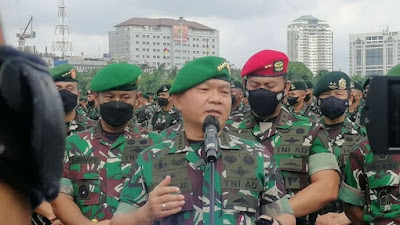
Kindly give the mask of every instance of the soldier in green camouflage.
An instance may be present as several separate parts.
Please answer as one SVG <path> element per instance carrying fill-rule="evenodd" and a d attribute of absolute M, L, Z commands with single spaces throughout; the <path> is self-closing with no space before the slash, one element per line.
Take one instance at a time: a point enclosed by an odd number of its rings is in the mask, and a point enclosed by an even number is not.
<path fill-rule="evenodd" d="M 356 123 L 364 126 L 365 122 L 365 113 L 364 108 L 365 102 L 367 98 L 368 93 L 369 85 L 371 78 L 370 76 L 364 83 L 363 86 L 364 91 L 363 92 L 363 98 L 360 102 L 360 104 L 359 108 L 357 112 L 355 123 L 356 121 Z"/>
<path fill-rule="evenodd" d="M 244 115 L 235 116 L 226 123 L 230 133 L 240 137 L 257 141 L 264 145 L 273 155 L 284 178 L 285 187 L 298 224 L 309 224 L 314 220 L 308 215 L 317 211 L 330 202 L 337 198 L 339 183 L 339 168 L 335 157 L 329 147 L 327 133 L 321 125 L 308 118 L 290 113 L 282 104 L 282 99 L 288 92 L 291 84 L 286 79 L 288 58 L 284 53 L 271 50 L 263 50 L 250 58 L 243 68 L 241 76 L 245 78 L 245 87 L 249 95 L 250 111 Z"/>
<path fill-rule="evenodd" d="M 305 101 L 305 97 L 307 96 L 307 88 L 306 84 L 302 81 L 293 81 L 292 83 L 291 81 L 290 89 L 287 97 L 288 109 L 291 113 L 310 118 L 314 120 L 314 121 L 318 121 L 319 119 L 319 115 L 315 114 L 311 109 L 311 107 L 306 105 L 304 101 Z"/>
<path fill-rule="evenodd" d="M 316 105 L 316 100 L 313 93 L 314 85 L 310 80 L 304 80 L 305 85 L 306 83 L 307 88 L 306 90 L 307 94 L 304 100 L 305 105 L 309 108 L 307 109 L 310 110 L 315 114 L 319 116 L 317 117 L 321 117 L 321 113 L 317 104 Z"/>
<path fill-rule="evenodd" d="M 99 111 L 99 107 L 94 94 L 92 90 L 88 90 L 90 91 L 87 91 L 87 115 L 90 119 L 98 121 L 97 120 L 99 119 L 100 115 Z"/>
<path fill-rule="evenodd" d="M 244 91 L 242 83 L 240 81 L 234 80 L 233 82 L 232 80 L 231 86 L 232 104 L 231 115 L 239 114 L 240 113 L 244 113 L 244 112 L 247 108 L 243 102 L 244 96 Z"/>
<path fill-rule="evenodd" d="M 171 85 L 163 85 L 158 89 L 157 94 L 158 98 L 157 99 L 158 105 L 161 107 L 156 111 L 151 119 L 151 124 L 150 122 L 149 130 L 155 131 L 159 132 L 167 128 L 180 122 L 181 118 L 181 115 L 179 111 L 174 106 L 172 102 L 172 98 L 168 92 L 171 87 Z"/>
<path fill-rule="evenodd" d="M 354 145 L 364 137 L 366 136 L 365 128 L 357 125 L 348 118 L 346 112 L 348 108 L 353 102 L 353 96 L 351 93 L 351 82 L 349 77 L 345 73 L 335 71 L 333 72 L 329 72 L 323 76 L 317 81 L 314 92 L 320 107 L 322 114 L 321 124 L 327 129 L 329 136 L 329 140 L 333 147 L 334 153 L 337 158 L 340 169 L 343 174 L 346 161 Z M 350 224 L 351 222 L 344 213 L 343 201 L 337 200 L 330 203 L 318 212 L 321 216 L 317 218 L 316 224 L 320 225 L 336 223 L 343 224 Z"/>
<path fill-rule="evenodd" d="M 361 83 L 351 81 L 351 85 L 350 83 L 351 89 L 351 94 L 353 98 L 352 104 L 350 105 L 348 110 L 347 113 L 347 117 L 353 122 L 355 122 L 357 118 L 358 111 L 363 104 L 362 100 L 363 96 L 363 88 Z"/>
<path fill-rule="evenodd" d="M 68 136 L 79 131 L 82 131 L 92 126 L 95 122 L 87 118 L 83 110 L 78 108 L 78 101 L 80 93 L 78 90 L 78 82 L 76 78 L 77 72 L 75 68 L 71 65 L 67 64 L 63 64 L 55 67 L 50 70 L 51 75 L 59 92 L 64 107 L 65 117 L 65 123 L 66 135 Z M 49 222 L 54 220 L 55 216 L 51 206 L 48 202 L 43 202 L 35 211 L 35 212 L 32 216 L 32 222 L 38 224 L 52 224 Z M 58 222 L 54 222 L 55 224 Z"/>
<path fill-rule="evenodd" d="M 161 224 L 170 224 L 195 225 L 209 224 L 210 196 L 209 178 L 210 174 L 210 164 L 205 164 L 206 156 L 203 147 L 204 133 L 202 127 L 205 116 L 212 115 L 220 121 L 219 149 L 216 162 L 215 181 L 216 204 L 215 209 L 215 224 L 251 224 L 261 215 L 267 219 L 274 217 L 273 224 L 278 225 L 278 220 L 284 224 L 295 224 L 294 217 L 289 214 L 291 210 L 286 197 L 281 177 L 275 163 L 264 147 L 256 142 L 239 138 L 228 134 L 222 129 L 230 113 L 231 103 L 229 64 L 224 58 L 209 56 L 196 59 L 186 64 L 179 72 L 170 91 L 173 96 L 174 104 L 181 110 L 184 122 L 171 127 L 163 131 L 161 135 L 165 141 L 149 148 L 142 152 L 137 162 L 139 166 L 131 179 L 125 183 L 116 217 L 110 223 L 114 225 L 137 224 L 152 224 L 157 221 Z"/>
<path fill-rule="evenodd" d="M 59 91 L 63 104 L 65 113 L 66 129 L 67 136 L 72 134 L 72 133 L 85 130 L 96 123 L 92 120 L 88 119 L 83 111 L 76 110 L 78 105 L 78 99 L 80 94 L 78 90 L 77 72 L 75 68 L 71 65 L 67 64 L 63 64 L 55 67 L 50 70 L 50 74 L 51 74 Z"/>
<path fill-rule="evenodd" d="M 353 224 L 377 224 L 381 225 L 400 224 L 400 204 L 399 200 L 400 194 L 399 188 L 400 174 L 400 154 L 382 155 L 373 154 L 371 147 L 367 138 L 365 138 L 357 144 L 356 144 L 347 161 L 345 169 L 345 177 L 340 189 L 339 198 L 346 203 L 345 210 L 347 215 L 351 220 Z M 387 74 L 389 76 L 400 76 L 400 64 L 391 69 Z"/>
<path fill-rule="evenodd" d="M 64 165 L 63 177 L 61 181 L 61 189 L 58 198 L 52 203 L 57 215 L 64 223 L 72 225 L 77 224 L 87 224 L 94 222 L 104 221 L 103 224 L 107 224 L 112 217 L 117 208 L 120 195 L 124 181 L 132 167 L 136 167 L 135 161 L 139 152 L 158 141 L 158 134 L 148 134 L 146 130 L 133 124 L 131 120 L 136 99 L 137 82 L 142 71 L 136 66 L 125 63 L 110 64 L 98 72 L 91 82 L 91 86 L 96 93 L 96 98 L 100 105 L 101 118 L 91 129 L 75 134 L 67 138 Z"/>
<path fill-rule="evenodd" d="M 142 103 L 142 107 L 141 107 L 134 112 L 136 116 L 137 120 L 137 123 L 142 127 L 148 127 L 149 125 L 149 123 L 155 112 L 153 105 L 152 106 L 150 102 L 149 104 L 149 97 L 147 94 L 143 94 L 143 96 L 141 99 Z"/>

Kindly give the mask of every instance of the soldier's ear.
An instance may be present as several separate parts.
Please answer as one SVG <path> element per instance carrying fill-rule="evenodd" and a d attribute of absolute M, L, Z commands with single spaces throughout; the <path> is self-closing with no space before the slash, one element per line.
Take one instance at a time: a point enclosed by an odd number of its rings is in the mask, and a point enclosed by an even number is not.
<path fill-rule="evenodd" d="M 175 94 L 171 96 L 173 105 L 179 110 L 181 111 L 182 107 L 182 105 L 181 98 L 182 94 Z"/>

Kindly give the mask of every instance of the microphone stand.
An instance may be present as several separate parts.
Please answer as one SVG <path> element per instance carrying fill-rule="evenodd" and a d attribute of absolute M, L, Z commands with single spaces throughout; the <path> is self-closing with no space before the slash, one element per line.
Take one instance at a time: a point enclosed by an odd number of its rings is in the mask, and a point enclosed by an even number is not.
<path fill-rule="evenodd" d="M 215 160 L 210 158 L 212 158 L 212 156 L 207 156 L 207 160 L 210 165 L 210 189 L 211 187 L 210 194 L 210 215 L 209 213 L 210 219 L 210 225 L 214 225 L 215 223 L 215 217 L 214 219 L 215 211 L 215 197 L 216 199 L 215 190 L 215 173 L 214 175 L 215 169 Z M 215 158 L 216 160 L 216 155 Z M 216 151 L 215 152 L 216 154 Z"/>
<path fill-rule="evenodd" d="M 210 205 L 210 210 L 209 214 L 210 218 L 210 225 L 215 225 L 215 197 L 216 199 L 215 190 L 215 163 L 217 159 L 218 144 L 218 140 L 219 122 L 214 116 L 207 116 L 203 124 L 203 130 L 205 134 L 204 146 L 204 150 L 206 151 L 207 162 L 209 163 L 210 167 L 210 181 L 209 186 L 211 190 L 209 195 Z"/>

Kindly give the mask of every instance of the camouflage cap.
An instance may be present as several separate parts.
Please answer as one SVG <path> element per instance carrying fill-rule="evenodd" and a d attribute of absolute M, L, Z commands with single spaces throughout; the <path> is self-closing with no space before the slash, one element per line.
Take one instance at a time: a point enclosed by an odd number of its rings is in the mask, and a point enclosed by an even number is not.
<path fill-rule="evenodd" d="M 395 66 L 391 69 L 390 69 L 386 75 L 389 76 L 400 76 L 400 64 L 399 64 Z"/>
<path fill-rule="evenodd" d="M 77 71 L 74 66 L 73 66 L 69 64 L 62 64 L 50 69 L 50 73 L 52 77 L 55 82 L 77 82 Z"/>
<path fill-rule="evenodd" d="M 174 94 L 181 93 L 198 85 L 210 79 L 222 79 L 230 82 L 230 67 L 229 62 L 225 59 L 220 57 L 214 56 L 207 56 L 192 60 L 183 66 L 178 73 L 171 88 L 169 92 L 170 94 Z"/>
<path fill-rule="evenodd" d="M 333 90 L 350 90 L 350 79 L 348 75 L 342 72 L 338 71 L 333 71 L 327 73 L 320 78 L 317 82 L 314 89 L 314 95 L 317 97 L 321 95 L 322 93 Z"/>
<path fill-rule="evenodd" d="M 304 80 L 305 85 L 306 83 L 307 88 L 305 89 L 314 89 L 314 87 L 313 83 L 309 80 Z"/>
<path fill-rule="evenodd" d="M 111 90 L 120 90 L 127 91 L 136 90 L 140 79 L 140 75 L 142 74 L 142 70 L 138 67 L 134 65 L 126 63 L 118 63 L 116 64 L 112 64 L 105 67 L 96 74 L 91 83 L 91 87 L 93 91 L 97 92 L 101 92 Z"/>
<path fill-rule="evenodd" d="M 302 81 L 292 81 L 290 87 L 290 91 L 302 90 L 306 90 L 307 88 L 306 84 Z"/>

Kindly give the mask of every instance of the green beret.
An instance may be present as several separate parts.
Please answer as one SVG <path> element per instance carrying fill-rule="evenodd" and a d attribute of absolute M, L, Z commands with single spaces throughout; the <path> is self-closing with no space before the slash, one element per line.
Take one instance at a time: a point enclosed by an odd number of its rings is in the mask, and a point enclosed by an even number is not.
<path fill-rule="evenodd" d="M 85 101 L 86 99 L 86 97 L 81 97 L 80 96 L 79 101 Z"/>
<path fill-rule="evenodd" d="M 243 92 L 244 90 L 242 83 L 242 82 L 235 80 L 234 79 L 231 83 L 231 88 L 237 88 L 242 90 Z"/>
<path fill-rule="evenodd" d="M 359 82 L 355 82 L 351 81 L 350 87 L 352 88 L 350 89 L 356 89 L 361 91 L 365 90 L 363 88 L 363 85 Z"/>
<path fill-rule="evenodd" d="M 156 94 L 158 95 L 160 93 L 165 92 L 169 92 L 170 88 L 171 90 L 171 85 L 163 85 L 157 90 Z"/>
<path fill-rule="evenodd" d="M 302 81 L 293 81 L 291 82 L 290 91 L 302 90 L 306 90 L 307 88 L 306 84 Z"/>
<path fill-rule="evenodd" d="M 314 87 L 313 83 L 309 80 L 304 80 L 305 85 L 306 83 L 307 88 L 305 89 L 314 89 Z"/>
<path fill-rule="evenodd" d="M 338 71 L 332 71 L 334 72 L 329 72 L 322 76 L 317 82 L 314 89 L 314 95 L 317 97 L 324 93 L 325 92 L 333 90 L 350 90 L 350 79 L 348 75 L 342 72 Z"/>
<path fill-rule="evenodd" d="M 77 82 L 77 72 L 75 68 L 72 65 L 68 64 L 62 64 L 51 69 L 50 72 L 50 73 L 52 77 L 55 82 Z"/>
<path fill-rule="evenodd" d="M 395 66 L 391 69 L 390 69 L 386 75 L 389 76 L 400 76 L 400 64 L 399 64 Z"/>
<path fill-rule="evenodd" d="M 210 79 L 216 78 L 225 80 L 230 82 L 230 68 L 229 63 L 224 58 L 213 56 L 208 56 L 204 57 L 198 58 L 189 62 L 182 67 L 178 73 L 170 90 L 169 93 L 172 94 L 180 93 L 192 88 Z"/>
<path fill-rule="evenodd" d="M 111 64 L 105 67 L 98 72 L 94 77 L 91 82 L 91 87 L 93 91 L 98 92 L 102 92 L 110 90 L 116 90 L 129 91 L 137 89 L 137 85 L 140 79 L 140 75 L 142 74 L 142 70 L 138 67 L 134 65 L 126 63 L 119 63 L 115 64 Z"/>

